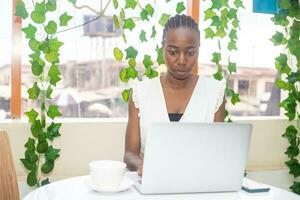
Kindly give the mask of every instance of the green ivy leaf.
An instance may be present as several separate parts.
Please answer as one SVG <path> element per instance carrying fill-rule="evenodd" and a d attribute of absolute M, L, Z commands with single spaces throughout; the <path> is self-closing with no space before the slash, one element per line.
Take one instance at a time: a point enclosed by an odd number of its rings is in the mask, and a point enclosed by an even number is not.
<path fill-rule="evenodd" d="M 60 21 L 60 26 L 67 26 L 68 22 L 72 19 L 72 16 L 70 16 L 66 13 L 68 12 L 66 12 L 59 17 Z"/>
<path fill-rule="evenodd" d="M 286 19 L 286 15 L 281 14 L 277 14 L 277 12 L 271 19 L 274 23 L 275 25 L 286 26 L 290 23 L 289 22 L 287 18 Z"/>
<path fill-rule="evenodd" d="M 237 31 L 235 29 L 231 29 L 230 33 L 229 34 L 229 38 L 232 40 L 234 40 L 238 39 L 237 35 Z"/>
<path fill-rule="evenodd" d="M 231 8 L 230 9 L 228 13 L 227 16 L 229 19 L 236 19 L 237 17 L 237 9 Z"/>
<path fill-rule="evenodd" d="M 137 58 L 138 52 L 134 47 L 131 46 L 129 47 L 126 49 L 125 48 L 126 54 L 126 59 L 130 58 L 134 58 L 135 60 L 136 56 Z"/>
<path fill-rule="evenodd" d="M 293 72 L 289 73 L 287 78 L 288 80 L 288 82 L 292 83 L 290 84 L 295 84 L 297 81 L 300 82 L 300 73 L 298 72 Z M 298 99 L 300 100 L 299 97 Z"/>
<path fill-rule="evenodd" d="M 234 4 L 236 7 L 237 8 L 244 8 L 245 10 L 245 8 L 241 0 L 234 0 Z"/>
<path fill-rule="evenodd" d="M 16 4 L 16 11 L 15 15 L 21 17 L 22 17 L 23 20 L 27 18 L 28 16 L 27 9 L 26 11 L 25 5 L 23 1 L 17 1 Z"/>
<path fill-rule="evenodd" d="M 39 47 L 42 43 L 33 38 L 29 40 L 29 46 L 31 49 L 31 50 L 35 51 L 33 52 L 39 51 Z"/>
<path fill-rule="evenodd" d="M 56 0 L 49 0 L 46 5 L 46 9 L 51 12 L 56 10 Z"/>
<path fill-rule="evenodd" d="M 122 8 L 120 12 L 120 17 L 123 21 L 125 18 L 125 12 L 123 8 Z"/>
<path fill-rule="evenodd" d="M 292 186 L 289 187 L 289 189 L 290 189 L 295 193 L 299 195 L 300 193 L 300 182 L 298 182 L 294 181 Z"/>
<path fill-rule="evenodd" d="M 234 40 L 231 40 L 228 44 L 228 48 L 230 51 L 235 50 L 237 50 L 236 43 Z"/>
<path fill-rule="evenodd" d="M 52 90 L 51 85 L 49 85 L 46 91 L 46 98 L 51 99 L 52 99 L 51 95 L 53 91 L 53 88 Z"/>
<path fill-rule="evenodd" d="M 113 18 L 115 29 L 119 29 L 120 27 L 119 21 L 117 16 L 115 15 L 113 15 Z"/>
<path fill-rule="evenodd" d="M 46 140 L 39 142 L 37 145 L 37 152 L 40 153 L 45 153 L 47 150 L 48 146 L 48 142 Z"/>
<path fill-rule="evenodd" d="M 41 170 L 44 174 L 48 174 L 53 170 L 54 166 L 54 161 L 48 160 L 41 166 Z"/>
<path fill-rule="evenodd" d="M 37 99 L 40 93 L 40 89 L 37 84 L 37 82 L 34 82 L 33 87 L 29 89 L 28 88 L 29 99 L 33 99 L 33 100 Z"/>
<path fill-rule="evenodd" d="M 213 57 L 211 61 L 214 63 L 218 64 L 221 60 L 221 53 L 215 52 L 211 55 L 213 55 Z"/>
<path fill-rule="evenodd" d="M 147 55 L 144 55 L 143 64 L 145 68 L 151 67 L 153 64 L 152 59 L 151 61 L 151 56 Z"/>
<path fill-rule="evenodd" d="M 37 51 L 33 53 L 28 56 L 34 60 L 36 60 L 40 59 L 39 56 L 40 58 L 40 53 L 41 52 Z"/>
<path fill-rule="evenodd" d="M 50 145 L 45 154 L 46 161 L 47 160 L 53 160 L 53 161 L 57 159 L 60 155 L 59 156 L 60 149 L 56 149 L 52 147 L 54 146 Z"/>
<path fill-rule="evenodd" d="M 26 159 L 20 159 L 20 160 L 24 167 L 28 170 L 32 170 L 33 168 L 32 162 L 31 164 L 30 161 Z"/>
<path fill-rule="evenodd" d="M 212 16 L 212 21 L 211 26 L 215 26 L 219 27 L 221 24 L 220 18 L 218 16 L 214 16 L 213 18 Z"/>
<path fill-rule="evenodd" d="M 136 65 L 136 60 L 134 58 L 130 58 L 128 62 L 129 66 L 131 67 L 135 67 Z"/>
<path fill-rule="evenodd" d="M 210 8 L 204 11 L 205 16 L 204 20 L 206 20 L 210 19 L 215 16 L 216 16 L 216 13 Z"/>
<path fill-rule="evenodd" d="M 235 29 L 239 27 L 239 20 L 237 18 L 233 20 L 232 23 L 232 24 Z"/>
<path fill-rule="evenodd" d="M 297 145 L 293 144 L 291 144 L 287 149 L 285 152 L 285 153 L 289 158 L 293 158 L 298 156 L 299 154 L 299 149 Z M 293 143 L 297 143 L 296 139 Z"/>
<path fill-rule="evenodd" d="M 239 94 L 234 92 L 232 89 L 231 102 L 233 105 L 234 105 L 239 102 L 240 102 Z"/>
<path fill-rule="evenodd" d="M 49 180 L 49 178 L 47 178 L 42 181 L 41 182 L 41 186 L 44 186 L 50 183 Z"/>
<path fill-rule="evenodd" d="M 176 8 L 176 12 L 179 14 L 185 10 L 184 2 L 178 2 Z"/>
<path fill-rule="evenodd" d="M 281 74 L 289 74 L 291 70 L 287 63 L 287 61 L 288 59 L 286 54 L 282 54 L 281 52 L 280 56 L 276 57 L 275 60 L 276 61 L 275 64 L 276 68 L 280 73 Z"/>
<path fill-rule="evenodd" d="M 42 74 L 44 67 L 44 65 L 42 65 L 38 62 L 36 61 L 32 61 L 31 63 L 31 67 L 32 73 L 36 76 L 40 76 Z"/>
<path fill-rule="evenodd" d="M 213 39 L 213 38 L 215 34 L 211 28 L 209 27 L 204 30 L 205 32 L 205 38 L 209 38 Z"/>
<path fill-rule="evenodd" d="M 52 34 L 56 33 L 57 29 L 57 25 L 56 22 L 52 21 L 49 21 L 47 25 L 46 27 L 45 25 L 45 30 L 48 34 Z"/>
<path fill-rule="evenodd" d="M 27 176 L 27 183 L 29 186 L 33 186 L 37 184 L 37 178 L 36 171 L 34 171 L 30 172 Z"/>
<path fill-rule="evenodd" d="M 55 51 L 55 52 L 59 51 L 59 49 L 64 43 L 60 41 L 56 38 L 52 38 L 50 39 L 49 39 L 48 43 L 50 50 Z"/>
<path fill-rule="evenodd" d="M 149 67 L 145 70 L 147 71 L 143 74 L 145 75 L 150 79 L 154 78 L 158 76 L 158 72 L 154 70 L 150 67 Z"/>
<path fill-rule="evenodd" d="M 131 89 L 126 89 L 122 91 L 122 97 L 125 102 L 128 102 L 129 98 L 130 97 L 132 93 L 132 89 L 130 88 Z"/>
<path fill-rule="evenodd" d="M 162 14 L 159 21 L 159 24 L 164 27 L 168 20 L 169 20 L 170 16 L 171 15 L 166 14 Z"/>
<path fill-rule="evenodd" d="M 154 13 L 154 8 L 150 5 L 152 4 L 147 4 L 145 7 L 145 9 L 148 15 L 150 15 L 152 17 Z"/>
<path fill-rule="evenodd" d="M 30 39 L 35 38 L 35 36 L 37 29 L 36 27 L 30 24 L 29 23 L 28 27 L 24 28 L 22 28 L 22 31 L 25 33 L 26 37 L 26 38 Z"/>
<path fill-rule="evenodd" d="M 163 48 L 162 47 L 160 48 L 157 46 L 155 50 L 156 50 L 157 54 L 157 59 L 156 60 L 159 66 L 160 65 L 166 63 L 164 62 L 163 53 Z"/>
<path fill-rule="evenodd" d="M 45 54 L 49 53 L 50 51 L 49 42 L 47 41 L 43 41 L 41 45 L 39 46 L 39 50 L 40 50 Z"/>
<path fill-rule="evenodd" d="M 218 71 L 214 74 L 213 75 L 216 80 L 220 80 L 219 81 L 223 79 L 223 77 L 222 70 L 218 69 Z"/>
<path fill-rule="evenodd" d="M 135 9 L 136 5 L 137 5 L 137 1 L 135 0 L 124 0 L 126 1 L 125 8 L 126 10 L 126 8 L 130 8 Z"/>
<path fill-rule="evenodd" d="M 146 20 L 149 21 L 148 16 L 148 14 L 146 10 L 144 9 L 143 9 L 140 14 L 141 19 L 144 21 Z"/>
<path fill-rule="evenodd" d="M 232 72 L 236 72 L 236 63 L 233 63 L 229 61 L 228 68 L 228 69 L 231 75 Z"/>
<path fill-rule="evenodd" d="M 135 79 L 138 75 L 138 73 L 134 67 L 129 67 L 128 70 L 128 76 L 133 79 Z"/>
<path fill-rule="evenodd" d="M 129 18 L 124 20 L 123 29 L 129 29 L 131 31 L 134 29 L 135 25 L 135 23 L 132 18 Z"/>
<path fill-rule="evenodd" d="M 32 124 L 31 129 L 32 135 L 36 138 L 37 138 L 39 133 L 40 135 L 43 131 L 42 124 L 41 126 L 41 121 L 39 120 L 34 120 L 36 121 Z"/>
<path fill-rule="evenodd" d="M 123 53 L 122 52 L 119 48 L 115 47 L 113 51 L 115 59 L 115 60 L 122 61 L 123 57 Z"/>
<path fill-rule="evenodd" d="M 57 105 L 50 105 L 48 111 L 47 110 L 47 115 L 52 119 L 54 119 L 56 117 L 62 116 L 62 114 L 59 110 Z"/>
<path fill-rule="evenodd" d="M 224 28 L 222 27 L 218 27 L 217 29 L 217 33 L 216 31 L 215 36 L 222 38 L 224 38 L 226 36 L 226 32 Z"/>
<path fill-rule="evenodd" d="M 146 32 L 143 30 L 141 30 L 139 37 L 141 42 L 147 42 L 146 36 Z"/>
<path fill-rule="evenodd" d="M 36 155 L 34 150 L 26 150 L 25 153 L 25 160 L 31 164 L 31 169 L 28 170 L 30 170 L 34 169 L 37 161 L 38 161 L 38 156 Z M 27 170 L 27 167 L 26 168 Z"/>
<path fill-rule="evenodd" d="M 218 9 L 219 10 L 222 6 L 221 1 L 219 0 L 213 0 L 211 1 L 212 3 L 211 9 Z"/>
<path fill-rule="evenodd" d="M 272 39 L 271 40 L 275 46 L 282 45 L 287 43 L 287 40 L 286 39 L 281 32 L 276 31 L 276 34 L 272 36 Z"/>
<path fill-rule="evenodd" d="M 56 123 L 52 122 L 50 126 L 47 129 L 46 137 L 52 141 L 55 140 L 53 139 L 62 135 L 59 133 L 59 129 L 60 129 L 62 124 L 60 123 Z"/>
<path fill-rule="evenodd" d="M 291 160 L 285 162 L 285 163 L 289 168 L 290 171 L 288 172 L 291 174 L 296 178 L 296 177 L 300 176 L 300 165 L 297 159 L 293 158 L 289 159 Z"/>
<path fill-rule="evenodd" d="M 222 7 L 229 7 L 228 2 L 228 0 L 220 0 L 222 5 Z"/>
<path fill-rule="evenodd" d="M 59 58 L 57 57 L 59 57 L 59 53 L 54 51 L 52 51 L 48 53 L 45 55 L 46 60 L 51 63 L 53 64 L 54 63 L 58 63 L 59 62 Z"/>
<path fill-rule="evenodd" d="M 155 38 L 156 34 L 156 31 L 155 26 L 152 26 L 152 29 L 151 36 L 149 37 L 154 38 Z"/>
<path fill-rule="evenodd" d="M 41 13 L 36 11 L 34 11 L 31 13 L 31 17 L 32 21 L 38 24 L 41 24 L 45 22 L 46 16 L 45 18 L 45 13 Z"/>
<path fill-rule="evenodd" d="M 121 81 L 127 83 L 129 81 L 130 77 L 128 72 L 128 68 L 123 68 L 119 73 L 119 77 Z"/>
<path fill-rule="evenodd" d="M 38 115 L 38 111 L 37 113 L 33 108 L 29 111 L 24 113 L 26 114 L 25 115 L 29 118 L 29 122 L 34 123 Z"/>
<path fill-rule="evenodd" d="M 56 86 L 56 83 L 61 80 L 60 76 L 59 75 L 61 74 L 59 70 L 57 65 L 52 65 L 49 70 L 48 75 L 50 78 L 50 84 Z"/>
<path fill-rule="evenodd" d="M 119 8 L 118 7 L 118 0 L 113 0 L 113 4 L 115 9 Z"/>
<path fill-rule="evenodd" d="M 34 139 L 29 137 L 27 142 L 25 143 L 24 148 L 25 146 L 27 150 L 34 151 L 35 149 L 35 140 Z"/>
<path fill-rule="evenodd" d="M 286 82 L 280 79 L 276 79 L 275 83 L 277 87 L 281 89 L 290 91 L 292 89 L 292 85 L 290 83 L 286 83 Z"/>
<path fill-rule="evenodd" d="M 290 142 L 296 139 L 298 131 L 297 130 L 295 127 L 296 126 L 291 125 L 287 127 L 284 134 L 281 136 L 285 138 Z"/>

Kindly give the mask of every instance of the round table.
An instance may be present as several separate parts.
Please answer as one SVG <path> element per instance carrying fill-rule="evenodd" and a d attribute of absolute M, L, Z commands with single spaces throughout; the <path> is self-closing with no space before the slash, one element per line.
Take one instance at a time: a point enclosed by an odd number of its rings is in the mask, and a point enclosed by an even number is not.
<path fill-rule="evenodd" d="M 270 186 L 270 191 L 263 193 L 256 193 L 252 194 L 244 191 L 235 192 L 219 193 L 205 193 L 185 194 L 143 195 L 136 191 L 136 190 L 133 186 L 129 189 L 125 191 L 117 193 L 103 193 L 97 192 L 92 190 L 88 184 L 88 180 L 89 176 L 80 176 L 78 177 L 70 178 L 55 182 L 45 186 L 39 188 L 27 194 L 23 200 L 69 200 L 67 199 L 76 200 L 144 200 L 186 200 L 184 199 L 193 200 L 299 200 L 300 196 L 288 191 L 284 190 L 274 187 Z M 134 176 L 134 172 L 129 172 L 125 175 L 130 178 L 130 177 Z"/>

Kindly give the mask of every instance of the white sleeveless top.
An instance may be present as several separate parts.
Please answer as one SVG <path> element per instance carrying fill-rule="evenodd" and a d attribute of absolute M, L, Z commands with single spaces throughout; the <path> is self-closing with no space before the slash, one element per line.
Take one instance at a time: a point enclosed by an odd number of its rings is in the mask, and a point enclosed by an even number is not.
<path fill-rule="evenodd" d="M 147 130 L 151 123 L 156 122 L 170 122 L 165 101 L 162 87 L 161 82 L 159 77 L 151 79 L 146 79 L 142 81 L 137 81 L 133 86 L 133 90 L 132 97 L 135 107 L 139 109 L 140 128 L 141 144 L 141 152 L 144 152 L 145 143 L 147 135 Z M 214 122 L 214 116 L 217 111 L 222 103 L 224 95 L 225 87 L 225 82 L 216 80 L 212 78 L 200 76 L 185 111 L 182 116 L 179 122 Z"/>

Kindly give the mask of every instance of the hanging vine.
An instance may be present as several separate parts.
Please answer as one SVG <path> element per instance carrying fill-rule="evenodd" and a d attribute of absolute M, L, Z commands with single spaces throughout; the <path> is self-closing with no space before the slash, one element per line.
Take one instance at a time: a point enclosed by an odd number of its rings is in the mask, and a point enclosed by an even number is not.
<path fill-rule="evenodd" d="M 239 20 L 237 14 L 240 8 L 244 8 L 243 4 L 241 0 L 211 0 L 211 6 L 203 12 L 205 16 L 204 19 L 206 21 L 211 21 L 210 25 L 205 29 L 205 38 L 209 38 L 216 41 L 216 45 L 219 51 L 212 53 L 212 57 L 211 61 L 217 66 L 217 70 L 214 75 L 213 75 L 215 79 L 221 81 L 224 77 L 226 80 L 226 88 L 225 92 L 227 97 L 231 99 L 231 103 L 234 105 L 240 101 L 239 94 L 234 91 L 231 87 L 230 82 L 231 74 L 236 72 L 236 63 L 231 60 L 230 56 L 226 59 L 222 53 L 222 49 L 226 44 L 226 47 L 230 52 L 238 50 L 236 44 L 238 39 L 237 34 L 239 27 Z M 225 114 L 225 121 L 231 122 L 228 111 L 226 109 Z M 227 60 L 227 69 L 222 68 L 221 63 L 222 60 Z"/>
<path fill-rule="evenodd" d="M 285 114 L 293 125 L 289 125 L 282 136 L 287 139 L 289 145 L 284 153 L 288 156 L 288 160 L 285 163 L 289 170 L 289 173 L 294 176 L 294 181 L 290 188 L 294 193 L 300 194 L 300 181 L 295 180 L 300 177 L 299 149 L 300 139 L 300 114 L 299 110 L 300 106 L 300 37 L 300 6 L 298 0 L 279 0 L 278 5 L 280 9 L 279 13 L 275 14 L 272 20 L 276 26 L 281 26 L 283 31 L 278 31 L 272 36 L 271 40 L 275 46 L 282 46 L 284 50 L 279 56 L 275 58 L 275 66 L 281 76 L 275 82 L 278 88 L 287 93 L 287 97 L 278 105 L 285 110 Z"/>
<path fill-rule="evenodd" d="M 20 159 L 24 167 L 28 170 L 27 181 L 28 185 L 37 187 L 50 183 L 48 178 L 42 179 L 50 174 L 54 170 L 55 161 L 59 156 L 60 149 L 54 148 L 52 144 L 53 140 L 60 136 L 60 131 L 61 123 L 56 123 L 52 120 L 63 114 L 59 110 L 57 105 L 51 104 L 51 95 L 57 84 L 61 79 L 61 73 L 59 69 L 59 63 L 60 49 L 63 44 L 55 35 L 59 26 L 64 27 L 68 24 L 72 17 L 65 12 L 59 16 L 59 23 L 53 20 L 49 20 L 48 14 L 51 12 L 57 12 L 57 5 L 55 0 L 31 1 L 32 5 L 25 5 L 24 1 L 18 0 L 16 6 L 16 16 L 20 16 L 24 20 L 28 21 L 28 26 L 21 29 L 29 41 L 28 44 L 32 52 L 28 58 L 31 64 L 31 69 L 34 80 L 32 87 L 28 89 L 29 99 L 39 106 L 24 113 L 28 118 L 31 125 L 31 131 L 32 135 L 25 144 L 26 149 L 24 158 Z M 27 9 L 33 7 L 33 10 Z"/>

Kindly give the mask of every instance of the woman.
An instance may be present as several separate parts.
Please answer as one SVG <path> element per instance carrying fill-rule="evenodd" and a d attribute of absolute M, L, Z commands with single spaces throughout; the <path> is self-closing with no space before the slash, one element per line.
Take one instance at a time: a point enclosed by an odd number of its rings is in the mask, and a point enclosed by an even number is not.
<path fill-rule="evenodd" d="M 138 174 L 142 175 L 143 161 L 142 156 L 148 127 L 152 122 L 165 121 L 194 122 L 224 122 L 224 117 L 225 103 L 224 94 L 225 84 L 212 78 L 198 76 L 193 74 L 192 71 L 197 62 L 200 42 L 200 32 L 197 24 L 191 17 L 184 15 L 176 15 L 168 20 L 164 28 L 162 41 L 165 63 L 167 67 L 167 74 L 155 78 L 142 81 L 134 86 L 132 96 L 129 101 L 129 115 L 126 133 L 125 150 L 124 160 L 127 164 L 128 170 L 137 170 Z"/>

